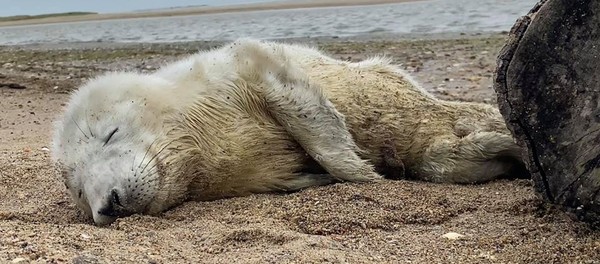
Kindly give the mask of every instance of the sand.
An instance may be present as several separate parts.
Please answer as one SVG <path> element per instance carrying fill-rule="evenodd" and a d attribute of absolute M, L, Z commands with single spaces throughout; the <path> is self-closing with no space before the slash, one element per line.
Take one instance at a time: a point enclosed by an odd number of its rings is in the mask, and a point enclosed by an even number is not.
<path fill-rule="evenodd" d="M 374 184 L 341 184 L 312 188 L 292 194 L 266 194 L 209 202 L 189 202 L 158 216 L 134 216 L 121 219 L 109 227 L 97 227 L 74 207 L 50 161 L 47 149 L 54 119 L 60 112 L 69 92 L 87 78 L 107 70 L 133 69 L 148 72 L 165 62 L 181 57 L 199 48 L 211 48 L 215 43 L 160 44 L 133 44 L 123 45 L 99 43 L 73 46 L 68 50 L 37 46 L 0 48 L 0 263 L 77 263 L 600 263 L 600 231 L 594 231 L 538 199 L 529 180 L 502 180 L 480 185 L 457 185 L 435 184 L 416 181 L 390 181 Z M 491 85 L 495 57 L 506 36 L 494 35 L 455 39 L 356 41 L 341 39 L 309 40 L 339 58 L 354 60 L 377 54 L 387 54 L 399 63 L 429 90 L 444 98 L 494 103 L 495 97 Z M 464 236 L 455 240 L 442 237 L 451 231 Z"/>
<path fill-rule="evenodd" d="M 128 12 L 120 13 L 92 14 L 80 15 L 57 16 L 0 22 L 0 27 L 5 26 L 13 26 L 43 24 L 88 21 L 118 19 L 124 19 L 158 17 L 172 16 L 195 15 L 224 13 L 289 9 L 306 8 L 367 5 L 386 4 L 408 2 L 421 1 L 423 0 L 305 0 L 301 1 L 276 1 L 260 3 L 245 4 L 221 6 L 206 6 L 178 8 L 153 11 Z"/>

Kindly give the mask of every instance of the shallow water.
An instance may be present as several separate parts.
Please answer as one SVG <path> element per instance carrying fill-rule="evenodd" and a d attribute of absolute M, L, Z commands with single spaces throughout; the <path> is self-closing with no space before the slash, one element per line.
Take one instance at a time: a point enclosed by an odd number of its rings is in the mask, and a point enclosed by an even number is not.
<path fill-rule="evenodd" d="M 314 8 L 200 15 L 156 18 L 128 19 L 24 26 L 0 27 L 0 45 L 77 42 L 164 42 L 210 40 L 228 40 L 240 37 L 250 37 L 266 39 L 331 36 L 346 37 L 375 34 L 419 34 L 492 32 L 509 30 L 519 16 L 525 15 L 538 0 L 435 0 L 429 1 L 369 6 Z"/>

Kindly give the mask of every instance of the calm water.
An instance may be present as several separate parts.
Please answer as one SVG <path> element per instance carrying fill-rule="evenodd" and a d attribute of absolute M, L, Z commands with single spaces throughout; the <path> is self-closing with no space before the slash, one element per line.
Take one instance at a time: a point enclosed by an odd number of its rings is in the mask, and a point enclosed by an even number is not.
<path fill-rule="evenodd" d="M 488 32 L 509 30 L 519 16 L 525 15 L 538 0 L 434 0 L 429 1 L 372 6 L 320 8 L 250 12 L 172 17 L 70 23 L 30 26 L 0 27 L 0 45 L 43 43 L 88 42 L 104 41 L 111 42 L 162 42 L 208 40 L 228 40 L 240 37 L 251 37 L 267 39 L 326 36 L 338 36 L 343 37 L 381 33 L 388 34 L 418 34 L 464 32 Z"/>

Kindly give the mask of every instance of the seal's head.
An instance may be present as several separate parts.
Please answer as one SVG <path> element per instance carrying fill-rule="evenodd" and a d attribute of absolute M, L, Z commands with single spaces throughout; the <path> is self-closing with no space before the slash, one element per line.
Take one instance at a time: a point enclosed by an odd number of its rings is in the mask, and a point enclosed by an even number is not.
<path fill-rule="evenodd" d="M 66 186 L 78 207 L 93 217 L 95 223 L 99 225 L 111 224 L 117 217 L 159 210 L 163 203 L 159 194 L 163 168 L 160 157 L 163 117 L 170 112 L 169 91 L 171 84 L 166 80 L 148 75 L 129 73 L 112 73 L 91 80 L 71 95 L 63 116 L 56 124 L 52 150 L 53 159 L 60 169 Z"/>

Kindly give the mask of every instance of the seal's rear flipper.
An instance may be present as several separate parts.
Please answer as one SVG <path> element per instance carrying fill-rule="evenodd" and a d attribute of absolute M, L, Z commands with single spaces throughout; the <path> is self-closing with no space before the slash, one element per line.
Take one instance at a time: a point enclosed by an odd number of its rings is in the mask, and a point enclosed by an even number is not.
<path fill-rule="evenodd" d="M 505 176 L 512 172 L 517 171 L 522 165 L 520 161 L 520 149 L 514 142 L 511 136 L 495 132 L 473 132 L 462 138 L 451 135 L 435 138 L 424 154 L 424 160 L 419 169 L 423 179 L 437 182 L 460 183 L 480 183 L 485 182 Z"/>

